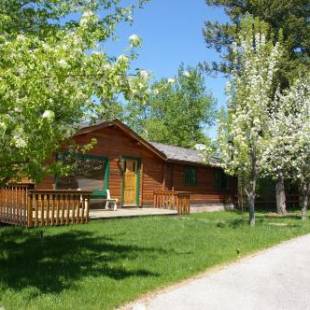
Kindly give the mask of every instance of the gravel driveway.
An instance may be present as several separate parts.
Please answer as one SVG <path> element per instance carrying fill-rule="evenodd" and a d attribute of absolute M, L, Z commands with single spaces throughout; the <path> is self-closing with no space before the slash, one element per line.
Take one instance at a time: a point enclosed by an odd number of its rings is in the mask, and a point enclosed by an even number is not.
<path fill-rule="evenodd" d="M 253 256 L 242 259 L 238 262 L 234 263 L 216 271 L 212 271 L 198 278 L 185 282 L 161 292 L 158 294 L 137 302 L 128 306 L 127 309 L 142 310 L 146 309 L 159 310 L 179 310 L 188 309 L 192 310 L 213 309 L 223 310 L 228 309 L 249 310 L 253 309 L 262 310 L 266 310 L 270 309 L 279 310 L 289 309 L 296 310 L 301 309 L 303 310 L 310 309 L 310 234 L 286 242 Z"/>

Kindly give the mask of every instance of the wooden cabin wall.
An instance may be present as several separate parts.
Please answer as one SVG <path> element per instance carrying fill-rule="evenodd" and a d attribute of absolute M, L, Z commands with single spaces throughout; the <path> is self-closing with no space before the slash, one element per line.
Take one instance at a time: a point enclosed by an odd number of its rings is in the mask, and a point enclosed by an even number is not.
<path fill-rule="evenodd" d="M 44 178 L 43 181 L 37 184 L 35 184 L 35 189 L 50 189 L 50 190 L 54 189 L 55 179 L 53 176 L 48 176 Z"/>
<path fill-rule="evenodd" d="M 74 138 L 75 142 L 81 145 L 88 143 L 93 138 L 97 138 L 97 143 L 93 149 L 88 153 L 92 155 L 104 156 L 109 159 L 110 169 L 109 189 L 113 198 L 121 199 L 122 182 L 122 178 L 120 166 L 120 156 L 136 157 L 141 159 L 140 198 L 140 204 L 151 204 L 153 201 L 153 192 L 156 190 L 162 189 L 163 183 L 164 162 L 145 147 L 135 140 L 127 135 L 116 126 L 104 128 L 87 134 L 77 136 Z M 53 177 L 47 177 L 36 187 L 41 188 L 52 188 L 55 181 Z"/>
<path fill-rule="evenodd" d="M 173 189 L 176 191 L 183 191 L 191 193 L 191 203 L 211 203 L 224 202 L 225 199 L 232 197 L 237 194 L 237 184 L 235 178 L 228 177 L 228 190 L 219 190 L 216 185 L 216 172 L 220 168 L 197 166 L 173 163 L 174 164 L 170 163 L 166 176 L 167 182 L 167 189 Z M 197 174 L 197 184 L 189 186 L 190 185 L 185 185 L 185 168 L 189 166 L 196 168 Z"/>

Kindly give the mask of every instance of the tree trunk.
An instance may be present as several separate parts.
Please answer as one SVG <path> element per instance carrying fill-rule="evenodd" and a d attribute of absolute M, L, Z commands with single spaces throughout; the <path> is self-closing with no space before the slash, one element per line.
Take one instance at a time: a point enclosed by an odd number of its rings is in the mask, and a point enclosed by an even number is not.
<path fill-rule="evenodd" d="M 242 175 L 239 175 L 238 178 L 238 203 L 239 207 L 241 210 L 242 213 L 244 210 L 244 184 Z"/>
<path fill-rule="evenodd" d="M 302 220 L 307 220 L 308 218 L 307 214 L 308 208 L 309 200 L 310 184 L 302 184 L 301 187 L 301 197 L 300 202 L 301 200 L 301 206 Z"/>
<path fill-rule="evenodd" d="M 284 178 L 282 174 L 280 174 L 277 181 L 276 186 L 276 199 L 277 213 L 281 215 L 285 215 L 287 211 L 286 210 L 286 199 L 284 182 Z"/>
<path fill-rule="evenodd" d="M 252 226 L 256 225 L 255 224 L 255 206 L 256 190 L 257 172 L 257 168 L 256 164 L 257 164 L 256 154 L 256 150 L 257 149 L 253 148 L 251 154 L 251 169 L 249 182 L 245 189 L 246 195 L 247 195 L 247 199 L 249 211 L 249 224 Z"/>
<path fill-rule="evenodd" d="M 255 206 L 256 188 L 256 173 L 253 173 L 252 176 L 252 180 L 250 181 L 246 190 L 247 202 L 249 210 L 249 224 L 252 226 L 256 225 L 255 224 Z"/>
<path fill-rule="evenodd" d="M 249 193 L 248 198 L 247 196 L 248 200 L 249 214 L 249 224 L 252 226 L 256 225 L 255 224 L 255 193 Z"/>

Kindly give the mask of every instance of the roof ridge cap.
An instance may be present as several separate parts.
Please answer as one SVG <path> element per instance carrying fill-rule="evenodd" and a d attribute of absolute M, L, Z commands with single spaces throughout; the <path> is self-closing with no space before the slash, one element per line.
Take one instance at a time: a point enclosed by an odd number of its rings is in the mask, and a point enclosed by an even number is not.
<path fill-rule="evenodd" d="M 199 151 L 193 148 L 186 147 L 174 145 L 165 143 L 150 141 L 149 141 L 152 145 L 153 143 L 157 144 L 161 144 L 162 145 L 174 147 L 183 149 L 190 150 L 194 151 L 199 152 Z"/>

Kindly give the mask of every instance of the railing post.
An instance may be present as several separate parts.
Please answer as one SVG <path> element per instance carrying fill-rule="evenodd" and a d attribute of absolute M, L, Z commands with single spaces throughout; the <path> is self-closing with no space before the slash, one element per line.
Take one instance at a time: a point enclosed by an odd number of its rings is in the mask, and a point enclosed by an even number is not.
<path fill-rule="evenodd" d="M 85 192 L 70 190 L 36 190 L 29 184 L 9 184 L 0 188 L 0 222 L 11 224 L 23 225 L 28 227 L 66 224 L 87 223 L 89 220 L 89 206 L 90 192 L 85 190 Z"/>
<path fill-rule="evenodd" d="M 89 219 L 89 201 L 88 197 L 85 197 L 85 213 L 86 211 L 85 218 L 85 222 L 88 223 Z"/>
<path fill-rule="evenodd" d="M 177 211 L 178 215 L 189 214 L 190 212 L 190 193 L 186 192 L 177 192 L 173 190 L 174 191 L 154 191 L 153 196 L 154 194 L 153 199 L 154 207 L 157 208 L 172 209 Z"/>
<path fill-rule="evenodd" d="M 33 222 L 32 205 L 32 195 L 31 193 L 27 193 L 27 227 L 33 227 Z"/>
<path fill-rule="evenodd" d="M 176 200 L 175 198 L 176 202 L 175 201 L 176 206 L 176 209 L 178 213 L 178 215 L 182 214 L 180 212 L 180 205 L 179 201 L 180 203 L 179 194 L 176 193 L 175 196 Z"/>

